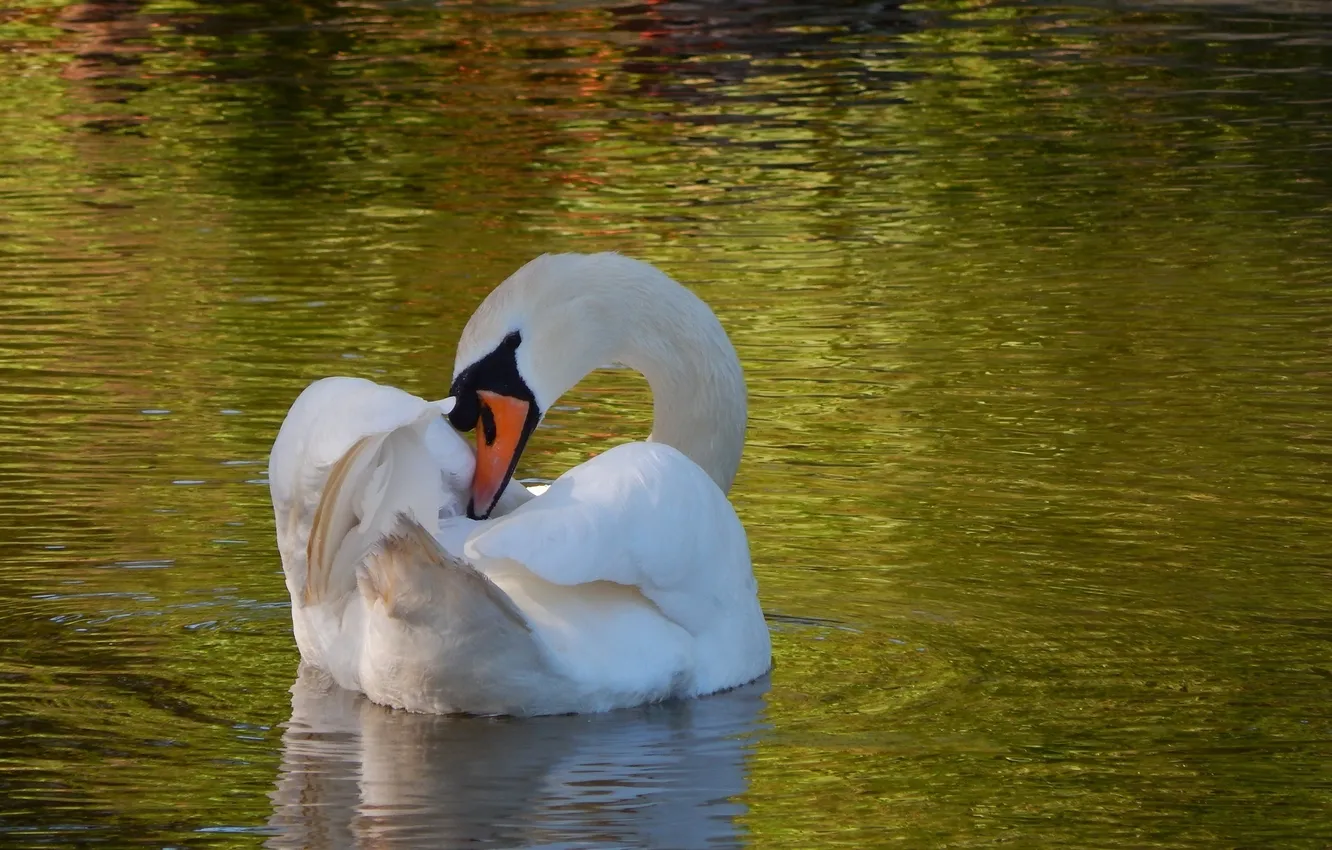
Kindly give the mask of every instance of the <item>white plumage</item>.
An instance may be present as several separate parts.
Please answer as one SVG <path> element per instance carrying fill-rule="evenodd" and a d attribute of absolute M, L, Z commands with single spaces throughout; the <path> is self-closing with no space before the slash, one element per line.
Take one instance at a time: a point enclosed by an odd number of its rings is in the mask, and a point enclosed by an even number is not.
<path fill-rule="evenodd" d="M 493 352 L 515 330 L 523 336 L 515 356 L 517 372 L 543 411 L 590 369 L 614 360 L 647 374 L 656 398 L 656 424 L 650 441 L 620 445 L 567 472 L 538 497 L 510 481 L 489 520 L 465 517 L 476 460 L 472 447 L 443 420 L 453 401 L 433 403 L 359 378 L 331 378 L 313 383 L 294 403 L 274 445 L 269 469 L 279 545 L 293 606 L 294 632 L 304 660 L 379 703 L 417 711 L 523 715 L 597 711 L 669 698 L 697 696 L 744 684 L 770 667 L 769 637 L 757 599 L 745 532 L 724 493 L 739 461 L 744 425 L 744 388 L 737 358 L 717 320 L 702 302 L 653 267 L 616 255 L 538 257 L 495 290 L 471 319 L 461 341 L 455 375 Z"/>

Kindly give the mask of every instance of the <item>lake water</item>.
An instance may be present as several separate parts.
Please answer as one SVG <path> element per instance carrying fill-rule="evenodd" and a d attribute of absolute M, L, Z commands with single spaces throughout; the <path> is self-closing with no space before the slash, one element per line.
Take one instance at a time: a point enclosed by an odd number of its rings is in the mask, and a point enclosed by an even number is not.
<path fill-rule="evenodd" d="M 545 2 L 446 4 L 392 0 L 27 0 L 0 8 L 0 838 L 5 847 L 883 847 L 1330 847 L 1332 834 L 1332 6 L 1319 0 L 1008 2 Z M 433 398 L 447 393 L 456 336 L 484 292 L 540 251 L 618 249 L 659 265 L 715 305 L 747 368 L 752 419 L 733 500 L 748 529 L 777 662 L 770 679 L 718 698 L 598 716 L 516 720 L 423 717 L 385 711 L 298 673 L 266 484 L 266 454 L 287 407 L 307 381 L 329 374 L 363 375 Z M 650 426 L 646 384 L 628 372 L 602 372 L 571 394 L 529 445 L 519 475 L 542 480 Z"/>

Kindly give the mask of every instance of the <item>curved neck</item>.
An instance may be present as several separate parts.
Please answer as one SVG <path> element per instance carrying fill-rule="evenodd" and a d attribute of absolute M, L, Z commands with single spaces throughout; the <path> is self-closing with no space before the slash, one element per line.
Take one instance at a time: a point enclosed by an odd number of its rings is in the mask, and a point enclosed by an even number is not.
<path fill-rule="evenodd" d="M 741 461 L 747 417 L 747 399 L 742 370 L 736 352 L 714 314 L 701 300 L 676 283 L 670 297 L 658 292 L 654 305 L 623 326 L 626 330 L 612 359 L 645 375 L 654 398 L 654 425 L 649 440 L 673 446 L 700 466 L 727 493 Z"/>
<path fill-rule="evenodd" d="M 528 354 L 544 351 L 543 363 L 530 362 L 530 369 L 549 376 L 557 397 L 596 368 L 615 361 L 646 376 L 654 397 L 654 425 L 649 440 L 673 446 L 700 466 L 727 493 L 741 460 L 747 416 L 747 401 L 743 373 L 735 350 L 713 311 L 694 294 L 652 265 L 615 254 L 550 256 L 539 269 L 558 295 L 558 305 L 545 308 L 539 327 L 542 337 Z M 538 402 L 547 410 L 547 401 L 538 390 Z"/>
<path fill-rule="evenodd" d="M 615 361 L 645 375 L 654 395 L 654 429 L 649 439 L 674 447 L 700 465 L 724 492 L 730 489 L 743 449 L 747 404 L 743 374 L 736 352 L 712 310 L 697 296 L 652 265 L 614 253 L 543 255 L 526 264 L 488 295 L 464 328 L 455 365 L 455 380 L 468 367 L 496 351 L 511 338 L 521 340 L 511 352 L 519 378 L 529 389 L 542 414 L 593 369 Z"/>

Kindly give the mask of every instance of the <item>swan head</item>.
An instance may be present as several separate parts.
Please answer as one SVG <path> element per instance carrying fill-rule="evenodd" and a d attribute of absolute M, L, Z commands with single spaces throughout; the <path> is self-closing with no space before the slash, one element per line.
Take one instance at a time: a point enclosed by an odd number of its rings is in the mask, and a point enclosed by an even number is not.
<path fill-rule="evenodd" d="M 527 381 L 518 369 L 517 350 L 523 345 L 520 331 L 512 331 L 504 336 L 492 350 L 462 370 L 455 377 L 449 393 L 454 403 L 447 416 L 454 428 L 463 431 L 478 429 L 476 463 L 467 515 L 473 519 L 483 519 L 488 516 L 512 476 L 528 438 L 542 417 L 543 411 Z"/>
<path fill-rule="evenodd" d="M 614 323 L 629 318 L 618 314 L 625 309 L 622 298 L 606 298 L 626 272 L 642 274 L 640 266 L 660 275 L 649 265 L 615 254 L 587 255 L 544 255 L 526 264 L 487 296 L 468 322 L 460 338 L 450 394 L 456 401 L 447 418 L 458 431 L 477 430 L 477 462 L 467 514 L 474 519 L 487 518 L 511 478 L 527 441 L 551 405 L 587 373 L 614 358 Z"/>

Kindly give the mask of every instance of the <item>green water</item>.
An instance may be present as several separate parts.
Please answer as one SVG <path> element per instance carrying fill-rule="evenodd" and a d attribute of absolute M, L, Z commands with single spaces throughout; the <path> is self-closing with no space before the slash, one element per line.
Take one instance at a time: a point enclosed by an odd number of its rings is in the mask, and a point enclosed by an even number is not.
<path fill-rule="evenodd" d="M 0 843 L 5 846 L 452 847 L 1328 847 L 1332 837 L 1332 7 L 1317 1 L 856 4 L 296 1 L 26 0 L 0 9 Z M 500 721 L 399 715 L 299 684 L 265 478 L 266 453 L 289 402 L 314 377 L 360 374 L 433 398 L 447 393 L 456 336 L 485 291 L 540 251 L 618 249 L 658 264 L 715 305 L 747 368 L 752 419 L 733 500 L 748 529 L 777 662 L 770 681 L 718 699 L 594 718 Z M 519 474 L 545 479 L 609 445 L 647 433 L 650 403 L 640 378 L 610 371 L 585 381 L 531 442 Z"/>

